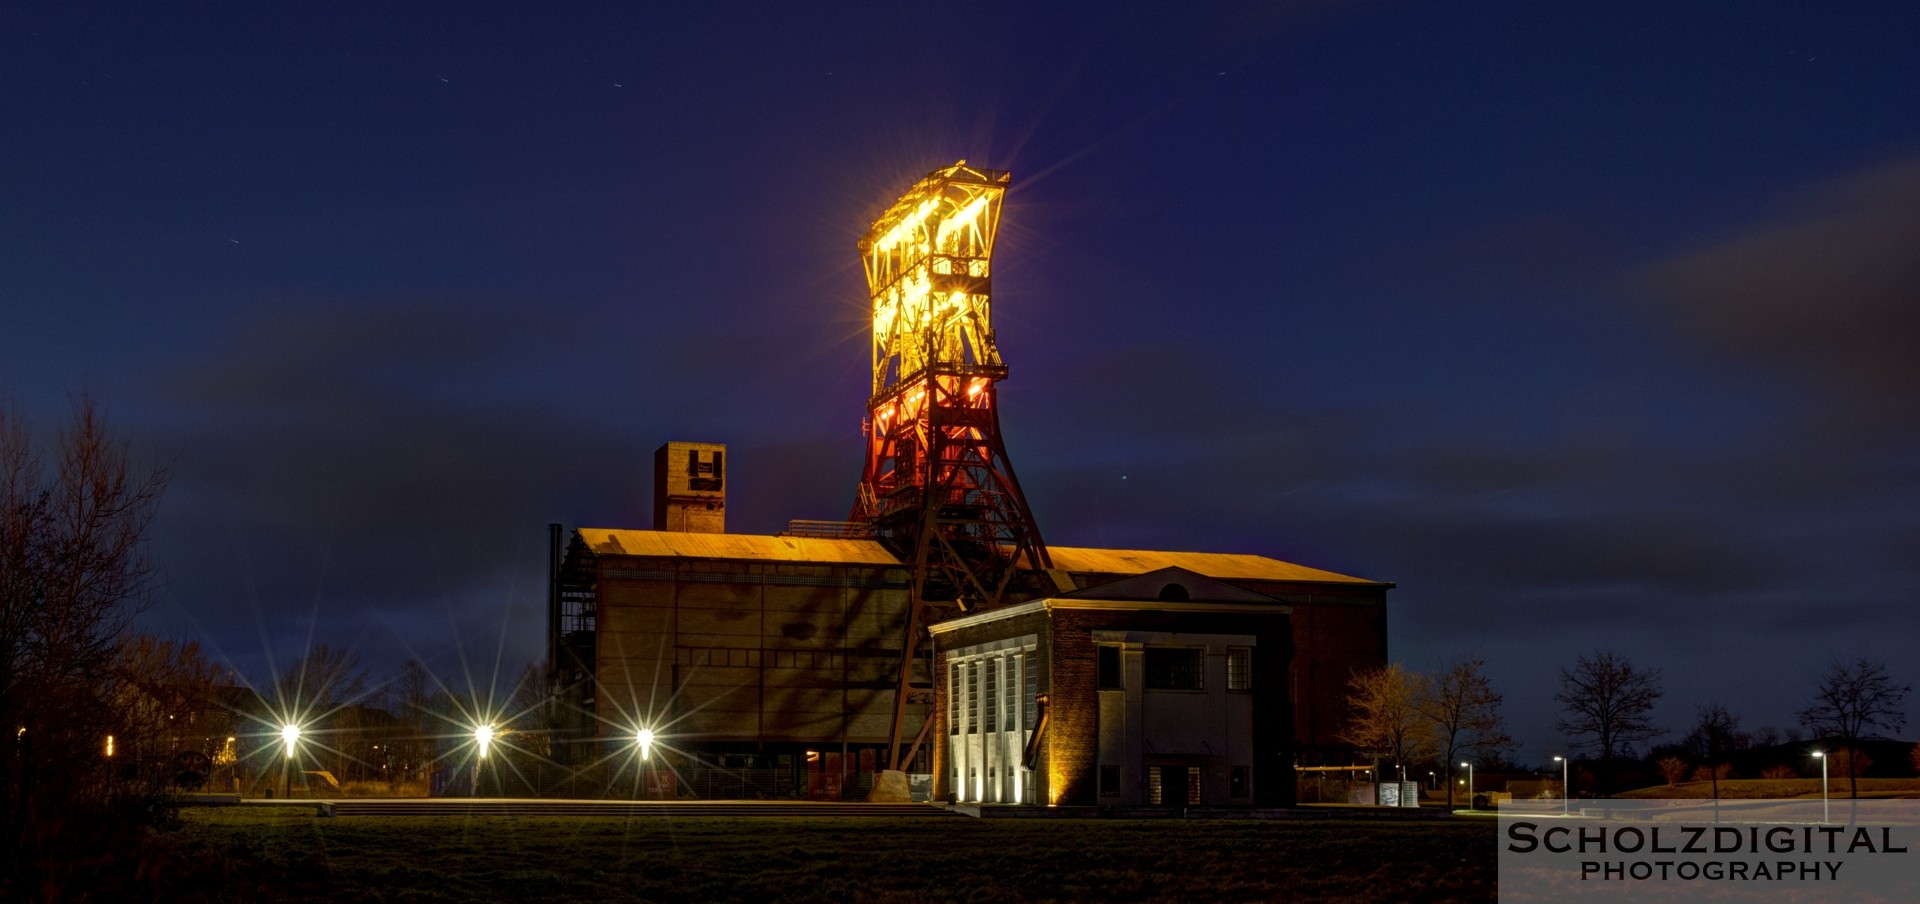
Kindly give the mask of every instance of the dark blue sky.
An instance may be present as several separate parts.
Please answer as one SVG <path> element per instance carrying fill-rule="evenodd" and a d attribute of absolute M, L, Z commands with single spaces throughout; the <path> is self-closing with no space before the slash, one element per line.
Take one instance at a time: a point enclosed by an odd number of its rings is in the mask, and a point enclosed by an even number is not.
<path fill-rule="evenodd" d="M 542 647 L 544 525 L 646 526 L 650 452 L 668 438 L 729 443 L 732 530 L 771 533 L 789 518 L 843 518 L 859 473 L 867 307 L 853 241 L 914 177 L 959 158 L 1014 172 L 994 286 L 1009 446 L 1050 543 L 1249 552 L 1391 581 L 1392 655 L 1419 669 L 1468 652 L 1488 657 L 1527 761 L 1550 758 L 1556 669 L 1606 645 L 1667 673 L 1661 719 L 1676 727 L 1716 699 L 1757 725 L 1791 725 L 1820 667 L 1837 657 L 1881 657 L 1911 684 L 1920 613 L 1920 8 L 1913 4 L 1318 4 L 927 6 L 428 4 L 203 4 L 162 13 L 150 4 L 22 3 L 0 9 L 0 392 L 50 434 L 83 390 L 96 395 L 143 452 L 175 463 L 154 546 L 168 577 L 147 624 L 203 638 L 256 674 L 315 639 L 358 644 L 379 670 L 411 652 L 515 672 Z"/>

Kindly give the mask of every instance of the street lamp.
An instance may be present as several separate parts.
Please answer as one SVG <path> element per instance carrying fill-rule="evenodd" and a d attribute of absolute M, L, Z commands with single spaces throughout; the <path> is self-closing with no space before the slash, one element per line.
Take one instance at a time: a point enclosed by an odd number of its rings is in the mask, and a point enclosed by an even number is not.
<path fill-rule="evenodd" d="M 1473 792 L 1474 784 L 1472 762 L 1464 761 L 1459 764 L 1468 770 L 1468 780 L 1467 809 L 1471 810 L 1475 809 L 1473 803 Z"/>
<path fill-rule="evenodd" d="M 284 781 L 283 798 L 290 798 L 290 770 L 291 762 L 295 754 L 296 745 L 302 730 L 296 725 L 289 723 L 283 725 L 280 731 L 286 750 L 286 760 L 283 764 L 283 775 Z"/>
<path fill-rule="evenodd" d="M 1822 772 L 1823 824 L 1830 821 L 1828 790 L 1828 759 L 1823 751 L 1814 751 L 1811 756 L 1820 760 Z"/>
<path fill-rule="evenodd" d="M 475 727 L 474 736 L 478 749 L 478 755 L 473 762 L 472 771 L 472 797 L 479 798 L 480 761 L 488 756 L 494 735 L 494 727 L 490 724 L 483 724 Z"/>
<path fill-rule="evenodd" d="M 1568 798 L 1570 791 L 1570 786 L 1568 780 L 1569 761 L 1565 757 L 1556 755 L 1553 760 L 1562 763 L 1563 771 L 1563 816 L 1568 815 Z"/>
<path fill-rule="evenodd" d="M 637 766 L 637 779 L 640 786 L 640 791 L 649 797 L 653 796 L 653 791 L 648 785 L 647 781 L 649 768 L 647 764 L 650 759 L 651 749 L 655 740 L 654 732 L 650 728 L 640 727 L 635 730 L 634 738 L 640 762 Z"/>

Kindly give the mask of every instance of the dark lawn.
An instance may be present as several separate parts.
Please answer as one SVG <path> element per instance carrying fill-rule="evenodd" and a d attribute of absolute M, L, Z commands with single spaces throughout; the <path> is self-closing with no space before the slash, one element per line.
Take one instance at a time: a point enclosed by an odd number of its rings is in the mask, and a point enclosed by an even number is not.
<path fill-rule="evenodd" d="M 317 818 L 308 810 L 195 809 L 167 844 L 165 900 L 258 902 L 276 900 L 450 902 L 517 901 L 1077 901 L 1492 900 L 1495 892 L 1494 823 L 1490 820 L 1385 824 L 1359 821 L 979 820 L 964 818 L 368 817 Z"/>

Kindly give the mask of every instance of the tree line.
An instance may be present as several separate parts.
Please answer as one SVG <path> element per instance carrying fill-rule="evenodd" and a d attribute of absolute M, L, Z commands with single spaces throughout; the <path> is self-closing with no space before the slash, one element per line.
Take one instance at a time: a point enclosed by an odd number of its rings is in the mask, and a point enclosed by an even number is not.
<path fill-rule="evenodd" d="M 1449 807 L 1459 758 L 1465 754 L 1492 766 L 1503 766 L 1516 747 L 1499 712 L 1502 699 L 1483 674 L 1485 661 L 1468 657 L 1430 674 L 1411 671 L 1399 663 L 1354 672 L 1348 685 L 1353 717 L 1340 739 L 1392 768 L 1438 762 L 1447 779 Z M 1653 721 L 1653 708 L 1666 693 L 1660 670 L 1642 667 L 1614 650 L 1597 650 L 1580 656 L 1561 670 L 1555 699 L 1562 709 L 1555 727 L 1567 737 L 1571 751 L 1585 754 L 1591 767 L 1590 790 L 1602 795 L 1625 789 L 1642 763 L 1638 746 L 1669 734 Z M 1849 796 L 1858 796 L 1858 780 L 1872 762 L 1861 742 L 1900 731 L 1905 725 L 1905 701 L 1912 688 L 1896 680 L 1881 663 L 1861 658 L 1832 664 L 1817 675 L 1808 704 L 1798 713 L 1799 722 L 1816 737 L 1835 743 L 1834 749 L 1820 751 L 1834 777 L 1845 779 Z M 1719 701 L 1700 704 L 1679 742 L 1651 748 L 1644 761 L 1672 784 L 1691 778 L 1708 782 L 1714 799 L 1720 796 L 1719 781 L 1731 775 L 1731 761 L 1740 752 L 1783 742 L 1779 730 L 1742 731 L 1740 718 Z M 1799 773 L 1777 764 L 1760 777 L 1791 777 Z M 1920 773 L 1920 744 L 1909 751 L 1915 773 Z M 1785 742 L 1797 742 L 1798 732 L 1788 732 Z"/>

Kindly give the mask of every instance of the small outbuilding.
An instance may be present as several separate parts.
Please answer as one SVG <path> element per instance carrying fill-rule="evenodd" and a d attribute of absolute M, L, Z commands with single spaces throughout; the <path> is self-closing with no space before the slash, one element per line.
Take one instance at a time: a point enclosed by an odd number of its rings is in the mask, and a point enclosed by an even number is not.
<path fill-rule="evenodd" d="M 1294 801 L 1293 609 L 1280 600 L 1175 566 L 931 625 L 937 667 L 934 734 L 935 796 L 965 803 L 1198 807 L 1276 807 Z"/>

